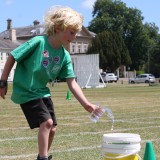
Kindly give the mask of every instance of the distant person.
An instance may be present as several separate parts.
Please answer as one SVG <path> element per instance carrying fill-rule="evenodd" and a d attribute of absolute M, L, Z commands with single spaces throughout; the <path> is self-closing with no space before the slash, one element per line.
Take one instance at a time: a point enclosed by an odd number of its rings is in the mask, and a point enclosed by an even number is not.
<path fill-rule="evenodd" d="M 83 19 L 81 15 L 72 9 L 67 7 L 58 6 L 56 7 L 52 7 L 45 16 L 44 19 L 47 35 L 41 36 L 37 36 L 29 40 L 12 51 L 9 56 L 5 65 L 3 72 L 1 76 L 0 85 L 0 96 L 4 99 L 7 92 L 7 80 L 10 72 L 16 60 L 17 63 L 13 83 L 13 92 L 11 98 L 14 103 L 20 104 L 26 118 L 31 129 L 39 128 L 38 137 L 38 146 L 39 150 L 38 153 L 37 160 L 49 160 L 48 155 L 49 150 L 53 140 L 55 134 L 57 122 L 54 110 L 54 106 L 51 99 L 51 94 L 49 88 L 47 87 L 47 83 L 55 80 L 57 77 L 61 79 L 66 79 L 66 81 L 70 90 L 86 111 L 90 112 L 94 111 L 101 112 L 101 109 L 97 108 L 97 106 L 89 102 L 84 95 L 81 89 L 75 80 L 75 76 L 72 65 L 71 58 L 69 52 L 65 49 L 69 44 L 71 42 L 75 39 L 76 35 L 82 28 Z"/>

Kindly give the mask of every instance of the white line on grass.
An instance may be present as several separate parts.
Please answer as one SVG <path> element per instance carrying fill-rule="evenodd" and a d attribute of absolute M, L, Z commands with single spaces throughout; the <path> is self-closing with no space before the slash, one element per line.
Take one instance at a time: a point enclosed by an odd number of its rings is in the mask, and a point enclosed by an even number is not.
<path fill-rule="evenodd" d="M 57 149 L 59 150 L 55 150 L 51 153 L 59 153 L 68 152 L 72 152 L 82 150 L 90 150 L 102 147 L 100 146 L 88 146 L 84 147 L 75 147 L 68 149 L 63 150 Z M 25 158 L 30 157 L 37 156 L 37 154 L 20 154 L 22 155 L 18 155 L 6 156 L 0 156 L 0 159 L 12 159 L 21 158 Z"/>
<path fill-rule="evenodd" d="M 128 119 L 124 120 L 117 120 L 116 118 L 115 122 L 119 122 L 132 123 L 136 123 L 136 121 L 137 121 L 138 125 L 140 123 L 148 124 L 152 124 L 152 123 L 152 122 L 147 121 L 143 122 L 138 121 L 137 120 L 143 120 L 141 119 L 145 120 L 146 118 L 132 118 L 134 119 L 126 120 Z M 13 128 L 7 127 L 9 128 L 0 128 L 0 131 L 15 130 L 26 130 L 31 128 L 28 127 L 23 127 Z M 64 126 L 62 125 L 67 126 L 77 126 L 82 124 L 76 123 L 68 123 L 62 124 L 62 123 L 58 125 L 60 126 Z M 71 120 L 76 119 L 82 120 L 81 117 L 82 118 L 86 118 L 86 116 L 80 116 L 81 118 L 80 118 L 78 116 L 78 118 L 74 117 L 75 118 L 71 117 L 67 117 L 63 119 L 73 119 Z M 160 119 L 160 117 L 147 117 L 148 120 L 149 119 Z M 102 122 L 107 122 L 112 120 L 99 120 Z M 89 121 L 87 122 L 83 122 L 83 124 L 89 124 L 94 122 L 89 122 Z M 153 123 L 153 125 L 154 123 L 153 121 Z"/>
<path fill-rule="evenodd" d="M 55 150 L 52 152 L 53 154 L 56 153 L 71 152 L 83 150 L 90 150 L 98 148 L 101 148 L 101 145 L 96 145 L 98 146 L 93 146 L 79 147 L 72 147 L 74 148 L 59 150 L 61 149 Z M 11 159 L 24 158 L 36 156 L 38 154 L 20 154 L 22 155 L 18 155 L 6 156 L 0 156 L 0 159 Z M 143 140 L 142 143 L 144 143 L 148 141 L 157 141 L 160 139 L 153 139 L 151 140 Z"/>
<path fill-rule="evenodd" d="M 0 132 L 1 131 L 14 130 L 25 130 L 30 128 L 28 127 L 19 127 L 17 128 L 0 128 Z"/>
<path fill-rule="evenodd" d="M 66 137 L 80 135 L 91 135 L 100 134 L 111 133 L 111 131 L 109 130 L 105 131 L 97 132 L 87 132 L 71 133 L 67 134 L 57 135 L 57 137 Z M 160 128 L 160 126 L 150 126 L 146 127 L 132 128 L 130 128 L 122 129 L 114 130 L 115 133 L 117 133 L 130 130 L 140 130 L 147 129 L 156 128 Z M 4 139 L 0 139 L 0 142 L 11 141 L 19 141 L 26 140 L 35 139 L 38 137 L 19 137 L 15 138 L 10 138 Z"/>
<path fill-rule="evenodd" d="M 37 137 L 18 137 L 16 138 L 12 138 L 0 139 L 0 142 L 13 141 L 22 141 L 26 140 L 37 139 Z"/>

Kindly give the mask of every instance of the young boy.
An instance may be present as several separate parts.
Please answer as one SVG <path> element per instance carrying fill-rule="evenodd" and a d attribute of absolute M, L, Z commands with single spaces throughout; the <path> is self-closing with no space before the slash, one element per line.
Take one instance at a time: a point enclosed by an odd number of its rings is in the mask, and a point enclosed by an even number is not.
<path fill-rule="evenodd" d="M 47 35 L 41 36 L 37 36 L 29 40 L 12 51 L 8 58 L 3 71 L 0 82 L 0 96 L 4 99 L 7 92 L 7 82 L 8 76 L 16 60 L 17 63 L 13 83 L 13 92 L 11 97 L 12 101 L 20 105 L 31 129 L 39 128 L 38 137 L 38 145 L 39 151 L 38 155 L 37 160 L 48 160 L 48 152 L 52 143 L 55 134 L 57 122 L 54 110 L 54 106 L 50 97 L 51 95 L 48 87 L 45 87 L 49 81 L 54 81 L 57 77 L 61 79 L 65 78 L 69 88 L 73 94 L 83 107 L 86 111 L 90 112 L 99 110 L 96 105 L 90 103 L 85 97 L 81 89 L 75 80 L 75 76 L 73 70 L 70 54 L 68 52 L 64 47 L 70 45 L 68 44 L 75 39 L 77 32 L 81 31 L 83 20 L 81 15 L 70 8 L 66 7 L 55 7 L 51 8 L 44 18 Z"/>

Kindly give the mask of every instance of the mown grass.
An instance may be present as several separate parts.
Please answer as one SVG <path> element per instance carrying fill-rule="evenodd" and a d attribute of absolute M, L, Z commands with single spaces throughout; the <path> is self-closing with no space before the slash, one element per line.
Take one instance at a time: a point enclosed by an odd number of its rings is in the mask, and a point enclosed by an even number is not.
<path fill-rule="evenodd" d="M 143 159 L 146 141 L 152 141 L 157 159 L 160 159 L 160 134 L 159 130 L 160 126 L 160 86 L 150 86 L 146 84 L 125 84 L 116 83 L 112 84 L 108 84 L 107 88 L 100 88 L 82 89 L 87 98 L 92 102 L 103 106 L 107 106 L 112 109 L 115 119 L 114 132 L 121 133 L 135 133 L 140 134 L 142 140 L 141 144 L 142 148 L 139 154 Z M 50 88 L 52 93 L 52 99 L 55 105 L 55 109 L 58 122 L 57 131 L 50 153 L 52 154 L 55 160 L 103 160 L 101 153 L 102 136 L 106 133 L 111 133 L 111 120 L 107 116 L 103 116 L 98 123 L 92 123 L 89 118 L 89 115 L 71 94 L 71 100 L 66 100 L 66 96 L 68 89 L 67 85 L 64 83 L 60 83 Z M 35 160 L 37 153 L 37 130 L 30 130 L 23 114 L 19 106 L 13 103 L 10 99 L 12 87 L 10 84 L 8 92 L 5 100 L 0 99 L 0 150 L 0 159 L 3 160 L 9 159 L 18 160 Z"/>

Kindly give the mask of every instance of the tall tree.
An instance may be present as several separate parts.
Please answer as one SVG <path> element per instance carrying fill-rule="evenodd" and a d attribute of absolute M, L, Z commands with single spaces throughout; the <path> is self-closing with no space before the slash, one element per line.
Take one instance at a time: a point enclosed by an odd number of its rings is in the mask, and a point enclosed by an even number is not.
<path fill-rule="evenodd" d="M 149 36 L 149 43 L 147 47 L 147 54 L 145 58 L 146 62 L 145 60 L 145 71 L 148 72 L 148 70 L 151 74 L 152 73 L 156 76 L 160 75 L 160 62 L 159 58 L 160 52 L 160 34 L 158 33 L 159 29 L 155 24 L 156 23 L 145 23 L 144 27 L 145 29 L 146 34 Z"/>
<path fill-rule="evenodd" d="M 92 31 L 96 33 L 100 33 L 104 31 L 119 31 L 122 35 L 124 41 L 129 51 L 130 56 L 132 61 L 132 63 L 130 66 L 131 69 L 134 69 L 139 70 L 145 64 L 147 57 L 147 47 L 151 44 L 150 37 L 146 31 L 146 27 L 143 24 L 143 17 L 141 11 L 135 8 L 129 8 L 125 6 L 127 5 L 119 0 L 97 0 L 94 5 L 94 8 L 92 14 L 94 19 L 90 22 L 89 27 L 88 27 L 90 31 Z"/>
<path fill-rule="evenodd" d="M 153 47 L 153 52 L 150 53 L 149 60 L 149 65 L 147 69 L 149 69 L 150 73 L 153 73 L 156 77 L 160 77 L 160 45 L 158 46 L 154 48 Z"/>
<path fill-rule="evenodd" d="M 104 32 L 97 34 L 94 39 L 93 39 L 90 47 L 89 48 L 88 53 L 99 53 L 100 55 L 100 68 L 101 68 L 106 71 L 107 70 L 111 72 L 115 72 L 115 71 L 121 64 L 128 65 L 131 63 L 131 59 L 130 58 L 129 53 L 125 45 L 122 37 L 120 33 L 111 31 L 112 32 L 105 31 Z"/>

